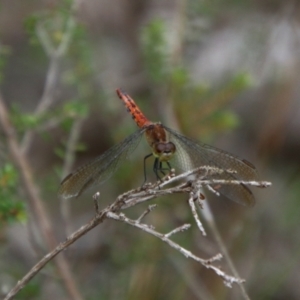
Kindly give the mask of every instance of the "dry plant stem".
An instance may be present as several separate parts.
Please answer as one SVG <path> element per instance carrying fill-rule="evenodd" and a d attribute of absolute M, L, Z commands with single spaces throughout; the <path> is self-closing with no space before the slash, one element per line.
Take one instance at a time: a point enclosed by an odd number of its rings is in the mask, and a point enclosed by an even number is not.
<path fill-rule="evenodd" d="M 191 210 L 193 216 L 197 225 L 203 236 L 206 236 L 206 233 L 204 228 L 201 222 L 197 213 L 196 207 L 195 205 L 195 201 L 193 197 L 193 195 L 191 195 L 189 199 L 189 203 Z"/>
<path fill-rule="evenodd" d="M 189 224 L 185 224 L 183 225 L 178 227 L 166 234 L 163 235 L 167 238 L 168 238 L 175 234 L 179 232 L 182 232 L 189 229 L 192 226 Z"/>
<path fill-rule="evenodd" d="M 215 297 L 212 296 L 205 285 L 199 279 L 197 275 L 198 270 L 195 268 L 190 268 L 186 267 L 186 265 L 185 261 L 178 259 L 178 257 L 174 255 L 168 255 L 168 259 L 172 265 L 175 270 L 180 274 L 181 278 L 189 289 L 190 290 L 194 293 L 195 297 L 195 299 L 208 300 L 215 300 Z"/>
<path fill-rule="evenodd" d="M 124 206 L 123 204 L 122 209 L 126 209 L 128 208 L 152 199 L 161 196 L 173 194 L 178 193 L 186 193 L 191 191 L 190 187 L 188 187 L 186 183 L 175 187 L 163 190 L 155 190 L 151 189 L 143 191 L 144 192 L 137 191 L 137 193 L 133 193 L 129 195 L 128 196 L 124 201 Z M 130 195 L 133 198 L 129 198 Z"/>
<path fill-rule="evenodd" d="M 202 167 L 169 179 L 162 183 L 148 184 L 145 189 L 140 188 L 129 191 L 118 197 L 114 203 L 101 211 L 99 211 L 98 200 L 101 193 L 96 193 L 94 197 L 94 204 L 96 212 L 96 216 L 87 224 L 82 227 L 67 238 L 65 242 L 59 244 L 52 252 L 48 254 L 29 271 L 18 283 L 5 298 L 5 300 L 11 299 L 23 287 L 51 260 L 59 253 L 75 242 L 75 241 L 102 222 L 107 218 L 109 218 L 129 224 L 159 238 L 164 242 L 180 252 L 186 257 L 191 258 L 200 263 L 207 268 L 212 270 L 223 279 L 224 283 L 229 287 L 231 287 L 232 283 L 243 283 L 242 279 L 228 275 L 219 268 L 213 265 L 214 262 L 221 259 L 222 255 L 218 254 L 209 259 L 203 259 L 198 257 L 174 242 L 169 237 L 181 231 L 187 230 L 190 226 L 190 224 L 186 224 L 174 229 L 167 234 L 163 234 L 155 231 L 153 227 L 145 224 L 141 224 L 141 220 L 154 208 L 150 205 L 146 211 L 136 220 L 132 220 L 128 218 L 123 214 L 117 214 L 121 209 L 125 209 L 145 201 L 148 201 L 159 196 L 174 193 L 185 193 L 189 194 L 194 191 L 194 187 L 189 182 L 181 184 L 180 182 L 177 186 L 165 190 L 161 190 L 161 186 L 180 180 L 188 176 L 192 173 L 200 172 L 198 170 L 205 170 L 207 171 L 213 168 L 207 167 Z"/>
<path fill-rule="evenodd" d="M 94 207 L 97 214 L 98 214 L 100 213 L 98 201 L 100 197 L 100 192 L 96 192 L 93 196 Z"/>
<path fill-rule="evenodd" d="M 219 231 L 217 227 L 212 213 L 211 212 L 210 208 L 208 203 L 205 203 L 206 207 L 206 210 L 208 210 L 209 218 L 206 220 L 209 225 L 217 242 L 218 246 L 219 246 L 230 269 L 232 273 L 235 277 L 239 277 L 238 271 L 237 271 L 224 243 Z M 250 298 L 246 291 L 244 286 L 242 282 L 237 282 L 240 289 L 242 293 L 243 299 L 250 300 Z"/>
<path fill-rule="evenodd" d="M 46 77 L 45 87 L 41 98 L 35 112 L 36 116 L 40 115 L 49 109 L 49 107 L 53 104 L 54 98 L 56 91 L 57 82 L 59 77 L 60 65 L 60 61 L 66 52 L 70 44 L 73 33 L 76 23 L 73 16 L 77 6 L 77 2 L 75 0 L 73 3 L 72 12 L 66 24 L 66 29 L 62 37 L 61 42 L 57 48 L 55 49 L 46 31 L 43 27 L 42 24 L 38 24 L 36 32 L 39 39 L 43 47 L 45 52 L 50 58 L 50 62 Z M 22 143 L 22 149 L 23 153 L 27 153 L 31 144 L 34 134 L 34 130 L 30 130 L 25 133 Z"/>
<path fill-rule="evenodd" d="M 203 166 L 196 168 L 171 178 L 159 184 L 160 188 L 164 186 L 182 179 L 186 179 L 188 177 L 192 175 L 202 176 L 205 177 L 208 172 L 212 172 L 216 174 L 224 172 L 232 173 L 232 170 L 224 170 L 209 166 Z M 264 188 L 272 185 L 272 183 L 267 181 L 252 181 L 234 180 L 208 179 L 210 180 L 201 179 L 201 184 L 205 186 L 208 185 L 215 184 L 238 185 L 242 183 L 242 184 L 255 186 Z"/>
<path fill-rule="evenodd" d="M 115 202 L 101 211 L 99 211 L 98 200 L 101 193 L 96 193 L 94 197 L 94 204 L 96 212 L 96 216 L 87 224 L 82 227 L 67 238 L 65 242 L 60 243 L 53 251 L 48 254 L 29 271 L 17 284 L 6 297 L 5 300 L 9 300 L 15 295 L 50 261 L 59 253 L 64 250 L 85 234 L 102 222 L 108 217 L 115 220 L 124 222 L 155 236 L 172 247 L 180 252 L 186 257 L 191 258 L 205 266 L 207 268 L 212 270 L 223 279 L 226 285 L 230 287 L 232 283 L 244 281 L 241 279 L 228 275 L 217 267 L 212 265 L 214 262 L 221 259 L 222 255 L 218 254 L 210 259 L 202 259 L 198 257 L 174 242 L 169 238 L 173 235 L 189 228 L 191 224 L 186 224 L 174 229 L 167 234 L 163 234 L 156 231 L 152 227 L 145 224 L 141 224 L 141 220 L 149 213 L 153 210 L 154 206 L 150 205 L 146 211 L 136 220 L 132 220 L 128 218 L 123 214 L 116 214 L 121 210 L 131 207 L 135 205 L 152 199 L 162 195 L 177 193 L 185 193 L 190 194 L 194 188 L 188 183 L 180 183 L 176 186 L 165 190 L 158 189 L 161 184 L 165 185 L 169 183 L 183 178 L 182 174 L 178 176 L 170 179 L 163 183 L 148 185 L 146 189 L 144 190 L 140 188 L 129 191 L 119 196 Z M 187 172 L 186 174 L 190 174 L 192 172 Z"/>
<path fill-rule="evenodd" d="M 188 250 L 182 247 L 178 244 L 173 241 L 168 237 L 176 233 L 186 230 L 190 227 L 190 224 L 186 224 L 175 229 L 167 234 L 163 234 L 156 231 L 150 226 L 146 225 L 147 224 L 142 224 L 134 220 L 128 218 L 123 214 L 117 214 L 112 212 L 108 212 L 107 217 L 112 219 L 126 223 L 132 226 L 140 229 L 160 239 L 171 247 L 183 254 L 186 258 L 190 258 L 202 264 L 205 268 L 213 270 L 217 275 L 221 277 L 226 285 L 230 287 L 234 283 L 238 282 L 242 282 L 245 280 L 228 275 L 220 269 L 212 264 L 214 262 L 221 259 L 222 255 L 218 254 L 210 259 L 203 259 L 195 255 Z"/>
<path fill-rule="evenodd" d="M 170 60 L 169 65 L 170 63 L 171 68 L 176 68 L 181 65 L 184 42 L 186 36 L 185 32 L 186 28 L 186 22 L 187 16 L 186 11 L 188 2 L 185 0 L 179 0 L 174 2 L 175 6 L 176 6 L 172 20 L 166 20 L 168 25 L 172 28 L 172 32 L 176 32 L 176 35 L 174 34 L 171 39 L 167 38 L 166 41 L 172 41 L 170 45 L 168 45 L 170 52 L 169 56 Z M 161 85 L 160 88 L 161 92 L 157 94 L 157 99 L 165 99 L 165 102 L 157 101 L 158 109 L 161 113 L 162 121 L 169 125 L 176 130 L 180 130 L 178 119 L 175 113 L 173 97 L 176 89 L 172 80 L 169 80 L 165 85 Z"/>
<path fill-rule="evenodd" d="M 8 300 L 13 298 L 35 275 L 49 262 L 60 253 L 82 236 L 103 221 L 106 217 L 107 210 L 103 210 L 101 213 L 97 214 L 95 218 L 94 218 L 87 224 L 83 226 L 78 230 L 69 236 L 65 241 L 61 243 L 52 251 L 45 256 L 27 273 L 7 295 L 4 300 Z M 72 299 L 78 299 L 77 297 Z"/>
<path fill-rule="evenodd" d="M 136 221 L 139 223 L 141 222 L 141 220 L 153 210 L 158 206 L 155 204 L 153 205 L 149 205 L 148 209 L 145 211 L 144 212 Z"/>
<path fill-rule="evenodd" d="M 37 220 L 39 227 L 49 249 L 54 248 L 57 244 L 50 221 L 39 195 L 39 191 L 34 182 L 31 169 L 25 157 L 20 150 L 20 145 L 18 144 L 16 132 L 9 119 L 7 111 L 1 94 L 0 95 L 0 120 L 4 133 L 6 136 L 12 158 L 20 173 L 27 196 L 28 202 Z M 58 271 L 63 281 L 71 299 L 82 299 L 75 283 L 72 277 L 68 264 L 63 256 L 60 256 L 55 262 Z"/>
<path fill-rule="evenodd" d="M 175 44 L 172 48 L 173 50 L 171 54 L 171 62 L 173 66 L 179 66 L 182 58 L 182 55 L 184 40 L 186 36 L 185 33 L 186 21 L 187 13 L 186 15 L 187 0 L 180 0 L 178 1 L 177 2 L 177 9 L 176 11 L 174 24 L 177 28 L 176 33 L 176 37 Z"/>
<path fill-rule="evenodd" d="M 193 190 L 190 183 L 186 182 L 172 188 L 164 189 L 161 188 L 171 183 L 185 179 L 185 180 L 192 175 L 199 174 L 197 173 L 203 174 L 204 170 L 206 174 L 209 171 L 220 172 L 224 172 L 223 170 L 219 170 L 214 167 L 207 166 L 203 166 L 170 178 L 163 182 L 159 182 L 151 185 L 147 185 L 144 189 L 141 188 L 136 190 L 132 190 L 121 196 L 124 198 L 124 205 L 121 209 L 126 209 L 139 203 L 145 202 L 158 196 L 177 193 L 189 193 Z M 212 179 L 210 180 L 200 180 L 201 184 L 208 187 L 212 184 L 238 184 L 242 183 L 246 185 L 251 185 L 261 187 L 267 187 L 271 185 L 271 182 L 261 181 L 250 181 L 228 180 L 218 180 Z M 128 196 L 132 195 L 133 199 Z"/>

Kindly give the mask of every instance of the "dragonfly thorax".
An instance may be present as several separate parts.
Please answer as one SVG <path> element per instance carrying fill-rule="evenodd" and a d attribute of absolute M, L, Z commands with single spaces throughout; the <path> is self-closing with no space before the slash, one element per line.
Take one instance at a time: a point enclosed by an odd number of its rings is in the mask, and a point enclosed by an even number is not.
<path fill-rule="evenodd" d="M 169 141 L 168 138 L 167 133 L 162 124 L 160 123 L 153 123 L 149 125 L 148 125 L 146 130 L 145 133 L 146 139 L 152 150 L 153 155 L 161 161 L 168 161 L 176 151 L 176 147 L 174 143 Z"/>
<path fill-rule="evenodd" d="M 176 147 L 174 143 L 170 142 L 157 142 L 152 145 L 153 155 L 159 159 L 161 161 L 168 161 L 176 151 Z"/>

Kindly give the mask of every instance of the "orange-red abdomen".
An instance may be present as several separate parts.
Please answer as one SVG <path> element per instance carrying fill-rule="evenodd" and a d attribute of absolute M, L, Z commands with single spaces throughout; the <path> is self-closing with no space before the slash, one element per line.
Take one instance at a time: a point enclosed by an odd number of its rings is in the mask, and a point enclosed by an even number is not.
<path fill-rule="evenodd" d="M 142 112 L 135 102 L 128 94 L 123 92 L 119 89 L 116 90 L 118 97 L 122 100 L 126 107 L 128 111 L 132 116 L 132 117 L 138 126 L 140 128 L 152 124 L 152 122 L 150 122 Z"/>

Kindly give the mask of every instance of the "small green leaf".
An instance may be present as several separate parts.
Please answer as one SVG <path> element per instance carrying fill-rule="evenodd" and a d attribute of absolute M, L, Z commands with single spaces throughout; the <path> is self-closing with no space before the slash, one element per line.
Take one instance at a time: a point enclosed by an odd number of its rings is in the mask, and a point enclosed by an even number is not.
<path fill-rule="evenodd" d="M 6 163 L 0 170 L 0 227 L 4 224 L 19 221 L 24 221 L 26 218 L 26 213 L 24 205 L 24 202 L 18 201 L 16 198 L 16 191 L 18 187 L 18 175 L 16 170 L 12 164 Z"/>
<path fill-rule="evenodd" d="M 85 143 L 79 142 L 78 144 L 77 142 L 76 151 L 83 152 L 87 150 L 87 147 Z"/>
<path fill-rule="evenodd" d="M 16 186 L 17 180 L 17 173 L 15 169 L 12 164 L 8 163 L 6 163 L 0 170 L 0 185 L 1 189 L 13 188 Z"/>
<path fill-rule="evenodd" d="M 214 119 L 213 123 L 215 128 L 224 129 L 230 129 L 235 128 L 239 125 L 240 121 L 236 114 L 232 112 L 227 110 L 222 110 L 224 111 L 219 111 L 216 113 L 215 114 L 213 118 Z"/>
<path fill-rule="evenodd" d="M 253 81 L 248 73 L 240 73 L 234 77 L 232 81 L 232 85 L 237 89 L 239 90 L 243 90 L 252 86 L 253 85 Z"/>
<path fill-rule="evenodd" d="M 65 155 L 65 150 L 60 147 L 56 147 L 54 150 L 54 152 L 58 157 L 63 159 Z"/>
<path fill-rule="evenodd" d="M 171 78 L 172 82 L 177 89 L 179 87 L 177 86 L 181 86 L 182 87 L 187 84 L 189 80 L 189 76 L 187 70 L 183 68 L 176 68 L 172 71 L 171 76 Z"/>

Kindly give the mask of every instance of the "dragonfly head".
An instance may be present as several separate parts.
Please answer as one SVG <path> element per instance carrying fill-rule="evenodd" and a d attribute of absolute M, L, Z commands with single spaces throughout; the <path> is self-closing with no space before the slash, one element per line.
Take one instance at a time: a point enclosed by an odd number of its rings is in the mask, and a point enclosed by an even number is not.
<path fill-rule="evenodd" d="M 158 143 L 154 143 L 152 147 L 153 151 L 153 155 L 159 159 L 161 161 L 168 161 L 176 151 L 176 147 L 174 143 L 170 142 L 156 142 Z"/>

